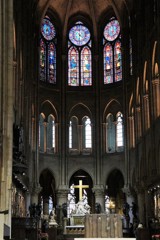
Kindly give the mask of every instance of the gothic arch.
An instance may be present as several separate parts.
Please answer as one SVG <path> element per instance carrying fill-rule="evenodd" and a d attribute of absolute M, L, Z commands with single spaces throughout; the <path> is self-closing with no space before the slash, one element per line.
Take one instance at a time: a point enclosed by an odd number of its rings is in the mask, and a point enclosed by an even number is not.
<path fill-rule="evenodd" d="M 50 197 L 53 203 L 53 206 L 51 207 L 56 207 L 57 203 L 56 194 L 56 185 L 55 178 L 51 170 L 47 168 L 45 169 L 43 169 L 39 176 L 39 182 L 42 189 L 39 195 L 39 202 L 41 198 L 42 201 L 43 199 L 43 214 L 45 214 L 49 213 L 49 201 Z"/>
<path fill-rule="evenodd" d="M 122 208 L 124 201 L 124 192 L 123 194 L 124 182 L 125 184 L 123 173 L 118 169 L 112 169 L 108 175 L 107 177 L 106 184 L 106 194 L 115 207 L 115 209 L 114 209 L 116 213 L 122 213 Z"/>
<path fill-rule="evenodd" d="M 112 99 L 106 106 L 103 113 L 103 122 L 105 122 L 105 119 L 108 114 L 111 113 L 115 116 L 116 116 L 117 112 L 121 111 L 122 113 L 122 107 L 120 103 L 116 99 Z"/>
<path fill-rule="evenodd" d="M 72 185 L 74 185 L 75 191 L 76 201 L 77 203 L 80 199 L 80 190 L 79 186 L 81 185 L 85 185 L 87 187 L 84 187 L 85 190 L 87 194 L 88 199 L 88 203 L 90 207 L 91 205 L 91 212 L 93 208 L 94 210 L 94 195 L 92 191 L 93 185 L 93 181 L 91 176 L 87 171 L 82 169 L 79 169 L 73 173 L 70 177 L 69 182 L 69 188 Z M 82 195 L 83 193 L 83 188 L 81 193 Z"/>
<path fill-rule="evenodd" d="M 70 109 L 69 114 L 69 120 L 72 116 L 76 116 L 78 118 L 79 122 L 80 124 L 82 119 L 84 116 L 88 116 L 91 120 L 92 118 L 92 114 L 90 110 L 86 105 L 82 103 L 79 103 L 75 105 Z"/>
<path fill-rule="evenodd" d="M 154 68 L 154 75 L 155 77 L 159 77 L 159 70 L 158 63 L 156 61 Z"/>
<path fill-rule="evenodd" d="M 156 57 L 157 45 L 157 41 L 154 42 L 154 43 L 152 55 L 152 75 L 154 78 L 155 74 L 154 76 L 155 72 L 155 65 L 156 59 L 155 61 Z"/>
<path fill-rule="evenodd" d="M 58 115 L 57 111 L 55 107 L 49 100 L 45 100 L 45 101 L 41 103 L 40 110 L 40 112 L 43 112 L 45 114 L 46 118 L 45 120 L 47 121 L 47 119 L 50 114 L 54 115 L 56 121 L 58 121 Z"/>

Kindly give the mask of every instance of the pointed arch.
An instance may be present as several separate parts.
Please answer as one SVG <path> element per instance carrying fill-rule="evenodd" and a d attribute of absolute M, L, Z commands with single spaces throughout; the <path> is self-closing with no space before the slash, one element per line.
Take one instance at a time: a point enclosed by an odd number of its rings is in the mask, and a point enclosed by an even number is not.
<path fill-rule="evenodd" d="M 58 121 L 58 113 L 55 106 L 54 105 L 50 100 L 46 100 L 42 102 L 40 106 L 40 112 L 44 112 L 47 119 L 50 114 L 51 114 L 55 117 L 55 121 L 59 122 Z"/>
<path fill-rule="evenodd" d="M 154 79 L 155 69 L 155 64 L 156 60 L 155 60 L 157 48 L 157 41 L 154 42 L 154 43 L 152 55 L 152 76 Z"/>
<path fill-rule="evenodd" d="M 125 196 L 123 192 L 124 182 L 124 177 L 122 173 L 119 169 L 114 168 L 108 175 L 106 182 L 106 188 L 105 207 L 106 213 L 116 213 L 114 212 L 121 214 L 123 213 L 123 206 L 125 202 Z"/>
<path fill-rule="evenodd" d="M 117 100 L 113 99 L 106 105 L 103 115 L 104 122 L 103 126 L 104 136 L 104 148 L 105 152 L 110 153 L 117 151 L 123 151 L 124 147 L 123 135 L 124 135 L 123 125 L 123 121 L 122 108 L 120 104 Z"/>
<path fill-rule="evenodd" d="M 79 124 L 83 123 L 82 122 L 81 119 L 86 115 L 90 118 L 92 119 L 92 113 L 88 106 L 82 103 L 77 103 L 79 104 L 76 104 L 70 109 L 69 114 L 69 118 L 72 116 L 77 116 Z"/>
<path fill-rule="evenodd" d="M 40 173 L 39 179 L 40 187 L 41 185 L 42 189 L 39 195 L 39 202 L 41 203 L 42 207 L 42 213 L 45 215 L 49 215 L 52 209 L 55 208 L 56 208 L 57 204 L 56 193 L 56 185 L 55 178 L 51 170 L 47 168 L 46 169 L 42 169 L 44 170 Z"/>

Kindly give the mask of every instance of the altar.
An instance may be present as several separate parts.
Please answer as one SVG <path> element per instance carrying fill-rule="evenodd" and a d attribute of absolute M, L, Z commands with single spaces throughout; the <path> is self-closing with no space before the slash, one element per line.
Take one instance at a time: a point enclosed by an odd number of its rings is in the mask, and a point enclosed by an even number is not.
<path fill-rule="evenodd" d="M 90 214 L 85 216 L 85 238 L 122 238 L 123 236 L 122 224 L 122 220 L 121 215 L 117 214 L 105 214 L 101 213 L 103 214 Z"/>
<path fill-rule="evenodd" d="M 70 218 L 70 224 L 71 226 L 82 225 L 84 226 L 85 222 L 85 215 L 73 214 Z"/>
<path fill-rule="evenodd" d="M 116 214 L 112 213 L 112 214 L 107 213 L 91 214 L 90 211 L 90 207 L 88 204 L 88 200 L 86 191 L 84 189 L 80 193 L 79 199 L 78 203 L 75 203 L 74 188 L 77 187 L 73 185 L 72 184 L 70 194 L 69 192 L 68 216 L 65 220 L 64 227 L 64 235 L 71 235 L 74 239 L 77 235 L 79 238 L 81 234 L 82 237 L 89 238 L 122 238 L 123 236 L 122 223 L 122 217 L 120 214 Z M 82 189 L 84 187 L 88 187 L 83 185 L 82 186 L 82 181 L 78 186 Z"/>
<path fill-rule="evenodd" d="M 76 236 L 80 235 L 85 238 L 121 238 L 123 237 L 122 224 L 122 220 L 121 215 L 117 214 L 87 214 L 84 216 L 74 216 L 72 224 L 68 225 L 65 226 L 64 233 L 66 235 L 71 235 L 75 238 Z"/>

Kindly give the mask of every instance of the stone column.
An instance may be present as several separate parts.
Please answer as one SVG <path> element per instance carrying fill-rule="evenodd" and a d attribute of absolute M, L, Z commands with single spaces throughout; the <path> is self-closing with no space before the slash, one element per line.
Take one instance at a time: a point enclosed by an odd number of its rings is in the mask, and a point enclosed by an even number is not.
<path fill-rule="evenodd" d="M 128 187 L 124 187 L 123 190 L 123 191 L 126 195 L 126 201 L 129 205 L 130 206 L 129 211 L 129 215 L 130 223 L 133 223 L 134 219 L 134 217 L 132 211 L 132 206 L 134 202 L 135 204 L 135 200 L 133 195 L 132 194 L 132 190 L 131 192 L 129 185 Z"/>
<path fill-rule="evenodd" d="M 145 224 L 145 213 L 146 209 L 145 200 L 145 194 L 144 189 L 143 189 L 139 187 L 137 192 L 138 198 L 138 208 L 139 216 L 139 220 L 144 226 Z"/>
<path fill-rule="evenodd" d="M 95 122 L 92 122 L 92 132 L 93 134 L 95 130 L 96 135 L 91 136 L 94 140 L 95 136 L 97 137 L 95 138 L 100 139 L 102 140 L 101 132 L 100 129 L 102 120 L 100 116 L 101 116 L 100 111 L 101 113 L 101 106 L 100 89 L 100 81 L 96 81 L 96 85 L 95 96 L 96 96 L 95 101 L 95 107 L 96 111 L 95 116 Z M 100 185 L 102 184 L 102 177 L 101 179 L 102 173 L 102 165 L 101 148 L 101 142 L 103 141 L 99 141 L 99 144 L 96 144 L 95 140 L 93 143 L 92 149 L 93 148 L 93 153 L 95 152 L 96 161 L 95 164 L 96 173 L 95 176 L 96 181 L 96 185 Z M 94 57 L 94 64 L 95 68 L 94 72 L 96 79 L 99 79 L 99 56 L 97 53 Z M 104 211 L 104 205 L 105 204 L 102 204 L 103 206 L 101 206 Z M 100 186 L 100 188 L 104 188 L 101 186 Z M 94 147 L 95 145 L 96 147 L 95 149 Z"/>
<path fill-rule="evenodd" d="M 5 214 L 0 221 L 2 227 L 4 223 L 11 229 L 11 193 L 12 177 L 13 147 L 13 106 L 14 100 L 13 95 L 14 97 L 13 90 L 14 89 L 13 82 L 14 78 L 13 73 L 13 0 L 5 0 L 7 1 L 0 0 L 0 30 L 1 34 L 0 43 L 0 57 L 1 55 L 0 63 L 1 61 L 0 68 L 0 92 L 1 96 L 0 101 L 0 133 L 1 137 L 0 142 L 0 176 L 1 180 L 0 185 L 0 209 L 3 211 L 8 210 L 8 214 Z"/>
<path fill-rule="evenodd" d="M 150 123 L 149 108 L 149 98 L 148 94 L 147 94 L 143 96 L 144 109 L 145 117 L 145 123 L 144 124 L 145 130 L 146 132 L 149 127 L 150 127 Z"/>
<path fill-rule="evenodd" d="M 26 216 L 29 216 L 29 211 L 30 201 L 31 201 L 29 192 L 26 192 L 25 195 L 26 203 L 26 207 L 25 205 L 26 209 Z"/>
<path fill-rule="evenodd" d="M 160 81 L 158 76 L 157 79 L 156 77 L 153 81 L 152 79 L 153 94 L 153 99 L 154 115 L 155 120 L 160 114 L 159 98 L 160 94 Z"/>
<path fill-rule="evenodd" d="M 43 199 L 43 215 L 45 216 L 49 216 L 49 196 L 44 196 Z"/>
<path fill-rule="evenodd" d="M 44 152 L 48 151 L 47 150 L 47 122 L 45 122 L 43 123 L 44 129 Z"/>
<path fill-rule="evenodd" d="M 69 189 L 59 189 L 57 192 L 57 210 L 56 208 L 57 212 L 56 210 L 57 214 L 56 213 L 57 217 L 57 223 L 60 225 L 58 226 L 63 226 L 63 218 L 66 217 L 67 217 L 67 200 Z"/>
<path fill-rule="evenodd" d="M 133 116 L 129 116 L 128 118 L 129 122 L 129 126 L 128 130 L 129 134 L 128 133 L 129 138 L 130 142 L 129 140 L 130 146 L 128 147 L 132 148 L 135 147 L 135 141 L 134 126 L 134 117 Z"/>
<path fill-rule="evenodd" d="M 31 204 L 34 204 L 34 202 L 37 206 L 38 202 L 38 198 L 39 192 L 40 192 L 42 188 L 38 185 L 37 186 L 33 186 L 31 189 Z"/>
<path fill-rule="evenodd" d="M 4 223 L 4 214 L 0 214 L 0 224 L 1 222 L 0 227 L 0 239 L 5 239 L 3 238 L 4 236 L 4 225 L 1 223 Z"/>
<path fill-rule="evenodd" d="M 62 139 L 60 143 L 60 147 L 59 149 L 61 154 L 60 155 L 60 168 L 61 166 L 60 173 L 60 183 L 62 186 L 66 185 L 66 177 L 67 173 L 66 162 L 66 153 L 68 146 L 68 140 L 66 138 L 66 132 L 68 131 L 67 127 L 69 126 L 67 125 L 65 120 L 67 119 L 66 116 L 66 80 L 66 76 L 67 62 L 66 54 L 62 55 L 62 66 L 63 68 L 61 76 L 62 78 L 61 93 L 62 91 L 61 100 L 61 107 L 60 112 L 61 120 L 60 118 L 61 125 L 60 130 L 61 128 L 61 132 L 59 134 L 60 138 Z M 67 142 L 65 141 L 67 140 Z"/>
<path fill-rule="evenodd" d="M 93 189 L 94 194 L 95 192 L 95 203 L 99 203 L 101 207 L 101 213 L 104 213 L 105 211 L 105 196 L 104 189 L 103 185 L 96 185 Z"/>
<path fill-rule="evenodd" d="M 148 223 L 151 218 L 154 218 L 154 200 L 153 193 L 149 191 L 146 190 L 145 192 L 145 196 L 146 210 L 146 221 L 148 227 Z"/>

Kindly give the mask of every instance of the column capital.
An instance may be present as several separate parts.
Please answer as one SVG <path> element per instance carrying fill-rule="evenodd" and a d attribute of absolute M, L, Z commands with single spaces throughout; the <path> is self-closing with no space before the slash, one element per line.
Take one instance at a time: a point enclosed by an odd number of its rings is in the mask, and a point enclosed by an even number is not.
<path fill-rule="evenodd" d="M 33 185 L 32 183 L 29 187 L 29 192 L 32 194 L 37 194 L 38 195 L 42 189 L 42 187 L 38 184 L 33 183 Z"/>
<path fill-rule="evenodd" d="M 131 196 L 132 196 L 132 191 L 134 190 L 132 190 L 130 185 L 125 185 L 123 189 L 122 190 L 128 197 Z"/>
<path fill-rule="evenodd" d="M 59 187 L 56 192 L 57 196 L 57 200 L 59 205 L 63 205 L 62 204 L 67 202 L 67 199 L 69 191 L 69 187 L 66 185 L 63 185 L 59 186 Z"/>
<path fill-rule="evenodd" d="M 92 190 L 95 194 L 95 195 L 99 196 L 97 195 L 104 195 L 105 191 L 104 187 L 101 183 L 100 185 L 95 185 L 92 189 Z"/>

